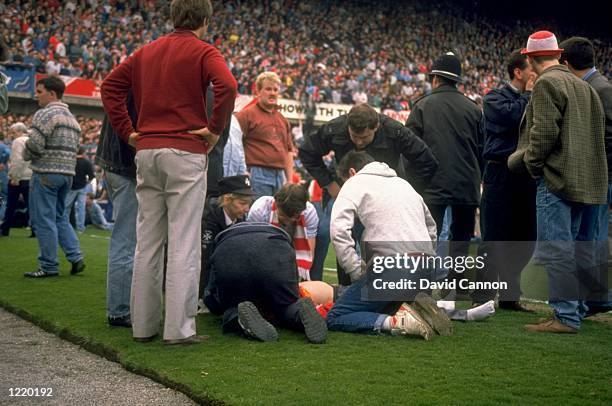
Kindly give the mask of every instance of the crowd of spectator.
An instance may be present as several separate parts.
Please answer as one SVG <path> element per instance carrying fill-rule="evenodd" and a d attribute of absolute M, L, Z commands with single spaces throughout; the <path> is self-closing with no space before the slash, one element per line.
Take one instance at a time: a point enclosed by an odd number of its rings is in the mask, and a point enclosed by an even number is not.
<path fill-rule="evenodd" d="M 524 38 L 535 29 L 550 28 L 562 37 L 567 28 L 546 24 L 520 22 L 510 25 L 480 15 L 476 16 L 447 0 L 427 1 L 403 1 L 263 0 L 230 0 L 216 3 L 209 38 L 228 60 L 241 94 L 251 94 L 256 75 L 263 70 L 276 70 L 284 81 L 284 96 L 293 99 L 340 103 L 367 102 L 376 107 L 398 110 L 409 109 L 410 102 L 429 90 L 431 86 L 425 74 L 436 56 L 450 49 L 462 57 L 466 80 L 464 92 L 477 101 L 490 89 L 497 86 L 506 78 L 501 61 L 513 50 L 523 45 Z M 33 64 L 40 73 L 70 75 L 101 81 L 112 68 L 141 46 L 173 30 L 169 18 L 169 1 L 137 0 L 50 0 L 44 1 L 10 0 L 0 4 L 3 28 L 1 33 L 9 45 L 12 61 Z M 595 39 L 599 69 L 608 76 L 612 71 L 612 47 L 608 39 Z"/>
<path fill-rule="evenodd" d="M 89 159 L 93 160 L 97 148 L 97 144 L 102 124 L 101 120 L 94 118 L 89 118 L 81 116 L 75 116 L 82 130 L 80 144 L 84 149 L 86 154 Z M 9 133 L 9 129 L 14 123 L 23 122 L 29 130 L 31 126 L 33 115 L 24 115 L 11 113 L 7 113 L 0 121 L 0 134 L 5 135 Z"/>

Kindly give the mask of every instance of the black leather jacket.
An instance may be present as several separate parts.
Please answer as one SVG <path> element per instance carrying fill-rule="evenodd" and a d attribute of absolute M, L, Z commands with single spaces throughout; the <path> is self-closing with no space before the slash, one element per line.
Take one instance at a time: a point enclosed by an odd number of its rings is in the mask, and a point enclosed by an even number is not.
<path fill-rule="evenodd" d="M 135 150 L 120 138 L 111 125 L 107 117 L 104 118 L 96 152 L 95 163 L 105 170 L 119 175 L 135 179 L 136 177 Z M 137 116 L 131 92 L 129 92 L 127 102 L 128 112 L 134 128 L 136 128 Z"/>
<path fill-rule="evenodd" d="M 386 163 L 397 172 L 399 176 L 408 180 L 417 191 L 422 190 L 428 183 L 436 171 L 438 164 L 436 159 L 426 144 L 410 130 L 400 123 L 384 115 L 379 114 L 380 124 L 372 142 L 364 150 L 377 161 Z M 348 133 L 348 120 L 347 115 L 343 115 L 322 126 L 314 133 L 307 136 L 303 145 L 299 149 L 299 156 L 304 166 L 313 178 L 323 187 L 334 181 L 342 185 L 335 173 L 324 164 L 322 157 L 332 150 L 335 152 L 335 158 L 338 163 L 348 152 L 356 149 Z"/>

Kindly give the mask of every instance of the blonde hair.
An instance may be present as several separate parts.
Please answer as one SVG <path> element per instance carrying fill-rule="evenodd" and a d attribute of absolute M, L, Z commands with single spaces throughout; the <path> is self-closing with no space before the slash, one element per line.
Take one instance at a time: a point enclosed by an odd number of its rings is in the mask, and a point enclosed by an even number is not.
<path fill-rule="evenodd" d="M 278 74 L 274 72 L 269 71 L 261 73 L 257 76 L 256 80 L 256 84 L 257 90 L 261 90 L 264 81 L 266 80 L 270 80 L 275 82 L 279 84 L 280 85 L 281 84 L 281 80 Z"/>

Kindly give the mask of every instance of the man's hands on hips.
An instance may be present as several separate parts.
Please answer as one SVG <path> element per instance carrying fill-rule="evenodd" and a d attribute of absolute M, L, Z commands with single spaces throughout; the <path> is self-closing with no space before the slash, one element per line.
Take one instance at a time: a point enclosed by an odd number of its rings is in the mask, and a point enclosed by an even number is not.
<path fill-rule="evenodd" d="M 220 135 L 212 133 L 207 127 L 203 127 L 203 128 L 196 130 L 190 130 L 189 133 L 191 134 L 198 135 L 209 143 L 212 150 L 218 141 L 219 141 Z"/>
<path fill-rule="evenodd" d="M 133 147 L 136 148 L 136 144 L 140 136 L 141 135 L 137 132 L 134 132 L 130 134 L 128 140 L 128 144 Z"/>

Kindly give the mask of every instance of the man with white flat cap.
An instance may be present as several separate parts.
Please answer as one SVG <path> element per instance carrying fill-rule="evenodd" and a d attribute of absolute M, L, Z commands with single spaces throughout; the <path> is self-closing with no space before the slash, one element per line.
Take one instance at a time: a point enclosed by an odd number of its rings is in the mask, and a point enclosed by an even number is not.
<path fill-rule="evenodd" d="M 540 30 L 529 37 L 526 48 L 521 52 L 528 56 L 531 64 L 539 76 L 536 82 L 521 125 L 521 133 L 517 150 L 508 159 L 508 166 L 513 172 L 527 171 L 537 182 L 536 206 L 537 218 L 538 258 L 545 264 L 549 281 L 549 303 L 554 311 L 553 317 L 524 327 L 528 332 L 577 333 L 586 311 L 581 285 L 587 284 L 592 272 L 597 271 L 594 265 L 596 216 L 592 215 L 599 205 L 607 203 L 607 190 L 608 178 L 604 138 L 604 111 L 597 93 L 588 83 L 572 74 L 568 67 L 559 63 L 559 58 L 563 50 L 559 48 L 554 33 Z"/>

